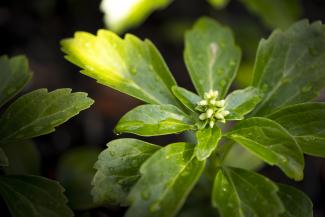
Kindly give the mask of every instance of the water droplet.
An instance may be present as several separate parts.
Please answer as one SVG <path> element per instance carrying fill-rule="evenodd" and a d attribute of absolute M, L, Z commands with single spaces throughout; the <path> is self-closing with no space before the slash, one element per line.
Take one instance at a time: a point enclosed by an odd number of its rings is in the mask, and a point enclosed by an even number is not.
<path fill-rule="evenodd" d="M 160 201 L 159 201 L 152 203 L 149 207 L 149 211 L 151 212 L 155 212 L 159 211 L 161 207 L 160 206 Z"/>
<path fill-rule="evenodd" d="M 225 87 L 227 83 L 226 80 L 221 80 L 220 82 L 220 86 L 223 87 Z"/>
<path fill-rule="evenodd" d="M 90 43 L 88 41 L 87 43 L 86 41 L 85 46 L 89 48 L 90 47 Z"/>
<path fill-rule="evenodd" d="M 226 192 L 228 190 L 226 188 L 222 188 L 222 191 Z"/>
<path fill-rule="evenodd" d="M 236 65 L 236 62 L 233 60 L 232 59 L 229 63 L 230 66 L 232 67 Z"/>
<path fill-rule="evenodd" d="M 307 92 L 311 91 L 312 87 L 312 85 L 305 85 L 302 89 L 303 94 L 304 93 L 308 93 Z"/>
<path fill-rule="evenodd" d="M 283 163 L 287 163 L 288 162 L 287 158 L 284 158 L 283 156 L 282 161 Z"/>
<path fill-rule="evenodd" d="M 136 75 L 137 73 L 137 69 L 135 67 L 131 67 L 131 74 Z"/>
<path fill-rule="evenodd" d="M 141 196 L 143 200 L 148 200 L 150 197 L 150 192 L 148 191 L 143 191 L 142 193 L 141 191 Z"/>

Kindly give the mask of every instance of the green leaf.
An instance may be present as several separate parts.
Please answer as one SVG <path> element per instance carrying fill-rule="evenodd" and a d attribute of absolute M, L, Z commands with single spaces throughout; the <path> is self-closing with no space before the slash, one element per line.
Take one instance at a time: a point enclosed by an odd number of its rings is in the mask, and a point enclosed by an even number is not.
<path fill-rule="evenodd" d="M 228 120 L 240 120 L 244 118 L 244 115 L 248 113 L 254 109 L 257 104 L 261 101 L 261 97 L 260 93 L 258 89 L 253 87 L 247 87 L 247 88 L 239 90 L 234 91 L 230 94 L 229 94 L 225 100 L 225 110 L 229 111 L 231 113 L 225 117 Z"/>
<path fill-rule="evenodd" d="M 90 193 L 92 188 L 91 185 L 92 178 L 94 177 L 96 171 L 93 167 L 97 159 L 97 157 L 100 152 L 97 148 L 90 147 L 81 147 L 75 148 L 65 153 L 59 160 L 58 166 L 57 177 L 60 182 L 66 190 L 65 194 L 68 198 L 70 207 L 77 210 L 87 210 L 96 207 L 97 204 L 94 203 L 92 196 Z"/>
<path fill-rule="evenodd" d="M 156 1 L 148 0 L 132 0 L 126 1 L 106 0 L 102 0 L 101 7 L 102 12 L 105 14 L 104 21 L 108 28 L 116 32 L 122 32 L 131 27 L 137 26 L 143 22 L 152 12 L 159 9 L 163 9 L 169 5 L 173 0 L 154 0 Z"/>
<path fill-rule="evenodd" d="M 143 136 L 153 136 L 169 134 L 177 133 L 192 129 L 194 124 L 192 120 L 186 114 L 176 107 L 172 105 L 141 105 L 130 111 L 123 116 L 118 123 L 115 129 L 115 133 L 131 133 Z"/>
<path fill-rule="evenodd" d="M 279 190 L 278 194 L 282 201 L 284 206 L 285 206 L 285 211 L 284 213 L 279 216 L 281 217 L 313 217 L 313 205 L 311 201 L 306 194 L 298 190 L 293 187 L 281 184 L 278 184 Z"/>
<path fill-rule="evenodd" d="M 8 167 L 3 168 L 3 169 L 6 174 L 15 175 L 29 174 L 32 175 L 39 175 L 41 170 L 40 165 L 41 161 L 40 157 L 40 153 L 35 145 L 32 141 L 19 141 L 21 142 L 12 143 L 8 143 L 1 145 L 1 146 L 10 160 L 9 165 Z"/>
<path fill-rule="evenodd" d="M 230 1 L 231 0 L 208 0 L 209 4 L 216 8 L 217 9 L 222 9 L 227 6 Z"/>
<path fill-rule="evenodd" d="M 73 214 L 66 204 L 67 200 L 63 193 L 62 193 L 64 189 L 60 186 L 58 182 L 41 177 L 37 176 L 0 176 L 0 193 L 2 197 L 8 206 L 9 210 L 13 217 L 38 217 L 42 216 L 61 217 L 72 217 Z"/>
<path fill-rule="evenodd" d="M 131 188 L 137 181 L 140 177 L 139 167 L 154 153 L 161 148 L 160 147 L 137 139 L 120 139 L 111 141 L 107 144 L 108 148 L 99 155 L 98 160 L 95 165 L 97 171 L 92 183 L 93 187 L 92 193 L 95 203 L 106 205 L 110 204 L 113 205 L 119 205 L 126 206 L 128 203 L 126 198 Z"/>
<path fill-rule="evenodd" d="M 199 161 L 193 156 L 194 146 L 186 143 L 173 143 L 159 150 L 142 165 L 140 170 L 141 174 L 141 178 L 132 189 L 129 195 L 131 205 L 126 214 L 126 217 L 171 217 L 175 216 L 184 203 L 185 200 L 191 190 L 194 186 L 204 169 L 205 161 Z"/>
<path fill-rule="evenodd" d="M 216 148 L 221 137 L 221 131 L 219 127 L 215 126 L 214 128 L 205 128 L 197 131 L 196 136 L 197 140 L 197 144 L 195 148 L 195 154 L 197 158 L 201 161 L 207 159 Z"/>
<path fill-rule="evenodd" d="M 203 97 L 205 92 L 211 90 L 218 90 L 222 99 L 224 97 L 231 83 L 235 77 L 240 62 L 241 54 L 239 47 L 235 44 L 233 35 L 230 29 L 223 26 L 214 20 L 209 18 L 200 18 L 195 24 L 192 30 L 188 31 L 185 36 L 185 47 L 184 56 L 185 62 L 193 83 L 200 96 Z"/>
<path fill-rule="evenodd" d="M 237 216 L 244 217 L 273 217 L 277 216 L 285 210 L 280 199 L 277 194 L 278 188 L 272 181 L 265 177 L 256 173 L 242 169 L 236 168 L 226 167 L 219 171 L 215 179 L 212 194 L 212 203 L 219 211 L 222 217 L 233 217 Z"/>
<path fill-rule="evenodd" d="M 287 27 L 299 18 L 301 14 L 302 10 L 299 0 L 271 0 L 273 1 L 267 0 L 241 0 L 242 3 L 252 12 L 261 17 L 262 21 L 271 28 L 276 28 L 278 27 L 283 28 Z"/>
<path fill-rule="evenodd" d="M 0 107 L 11 99 L 22 90 L 25 85 L 31 80 L 32 74 L 29 70 L 28 61 L 25 56 L 17 56 L 10 58 L 6 56 L 1 56 L 0 59 Z"/>
<path fill-rule="evenodd" d="M 174 94 L 179 101 L 187 108 L 196 113 L 195 108 L 197 105 L 197 104 L 202 98 L 194 93 L 184 88 L 176 86 L 173 86 L 172 89 L 173 94 Z"/>
<path fill-rule="evenodd" d="M 305 102 L 314 99 L 325 85 L 325 36 L 325 26 L 318 22 L 310 24 L 305 20 L 293 24 L 288 30 L 283 32 L 278 30 L 273 32 L 269 38 L 260 42 L 255 63 L 253 85 L 261 89 L 265 95 L 263 101 L 256 107 L 255 115 L 267 115 L 276 109 L 283 106 Z"/>
<path fill-rule="evenodd" d="M 264 163 L 264 161 L 263 161 L 251 152 L 247 150 L 238 144 L 234 144 L 231 148 L 229 152 L 228 152 L 224 161 L 223 164 L 227 166 L 235 167 L 244 169 L 249 170 L 256 171 L 262 167 L 263 167 Z"/>
<path fill-rule="evenodd" d="M 2 148 L 0 148 L 0 167 L 7 167 L 9 164 L 8 158 Z"/>
<path fill-rule="evenodd" d="M 304 160 L 302 151 L 293 138 L 281 125 L 269 119 L 256 117 L 248 119 L 242 121 L 233 129 L 226 134 L 227 137 L 237 142 L 269 164 L 278 166 L 287 176 L 296 180 L 301 180 L 303 177 Z"/>
<path fill-rule="evenodd" d="M 275 112 L 268 116 L 268 118 L 272 119 L 280 124 L 290 132 L 290 134 L 294 136 L 296 141 L 301 147 L 303 151 L 308 154 L 321 157 L 325 157 L 325 103 L 306 103 L 302 104 L 299 104 L 286 107 Z"/>
<path fill-rule="evenodd" d="M 48 93 L 46 89 L 39 89 L 23 96 L 18 99 L 12 104 L 10 106 L 0 118 L 0 144 L 16 141 L 20 141 L 28 139 L 53 132 L 55 128 L 77 114 L 81 111 L 89 107 L 94 101 L 88 98 L 86 93 L 76 92 L 78 93 L 71 93 L 71 89 L 59 89 Z"/>
<path fill-rule="evenodd" d="M 142 41 L 138 38 L 132 35 L 128 34 L 122 39 L 112 32 L 105 30 L 99 30 L 97 36 L 83 32 L 77 32 L 74 38 L 68 39 L 62 41 L 62 50 L 67 54 L 66 59 L 84 69 L 80 72 L 95 79 L 100 83 L 139 99 L 145 102 L 153 104 L 171 104 L 178 105 L 178 101 L 172 94 L 171 89 L 176 83 L 167 66 L 159 52 L 149 40 Z"/>

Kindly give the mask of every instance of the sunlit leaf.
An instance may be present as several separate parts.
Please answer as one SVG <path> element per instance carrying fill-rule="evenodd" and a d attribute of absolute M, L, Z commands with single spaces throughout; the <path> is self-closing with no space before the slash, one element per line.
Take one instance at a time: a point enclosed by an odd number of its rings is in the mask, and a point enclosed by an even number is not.
<path fill-rule="evenodd" d="M 194 93 L 181 87 L 175 86 L 173 86 L 172 89 L 173 93 L 180 102 L 186 107 L 192 111 L 196 112 L 195 111 L 195 107 L 197 106 L 197 104 L 202 98 L 197 95 Z"/>
<path fill-rule="evenodd" d="M 263 176 L 253 172 L 237 168 L 225 167 L 219 171 L 215 179 L 212 195 L 212 202 L 215 207 L 217 207 L 222 217 L 233 217 L 237 216 L 244 217 L 273 217 L 277 216 L 285 210 L 280 199 L 277 194 L 278 188 L 274 183 L 267 178 Z"/>
<path fill-rule="evenodd" d="M 260 93 L 258 89 L 253 87 L 247 87 L 247 88 L 239 90 L 234 91 L 230 94 L 229 94 L 225 100 L 226 101 L 225 106 L 225 110 L 229 111 L 231 113 L 225 117 L 226 119 L 231 120 L 240 120 L 244 118 L 244 115 L 248 113 L 254 109 L 257 104 L 261 101 L 261 97 Z"/>
<path fill-rule="evenodd" d="M 303 104 L 299 104 L 286 107 L 275 112 L 268 116 L 268 118 L 272 119 L 280 124 L 288 130 L 295 138 L 295 139 L 305 153 L 316 156 L 325 157 L 325 103 L 305 103 Z"/>
<path fill-rule="evenodd" d="M 280 27 L 282 28 L 287 27 L 295 21 L 300 17 L 302 11 L 301 4 L 299 0 L 271 0 L 273 1 L 267 0 L 241 0 L 242 3 L 252 12 L 259 16 L 265 24 L 271 28 L 275 28 Z"/>
<path fill-rule="evenodd" d="M 167 7 L 173 0 L 153 0 L 155 1 L 149 0 L 102 0 L 101 6 L 101 10 L 104 12 L 105 16 L 104 20 L 107 26 L 111 29 L 116 32 L 122 32 L 127 29 L 138 25 L 142 23 L 153 11 Z"/>
<path fill-rule="evenodd" d="M 106 205 L 110 204 L 113 205 L 120 205 L 124 206 L 128 204 L 126 198 L 131 188 L 137 181 L 140 177 L 139 167 L 154 153 L 161 148 L 160 147 L 137 139 L 120 139 L 111 141 L 107 144 L 108 148 L 99 155 L 98 160 L 95 165 L 97 171 L 92 183 L 93 187 L 92 193 L 95 203 Z"/>
<path fill-rule="evenodd" d="M 46 89 L 40 89 L 29 93 L 19 98 L 12 104 L 10 106 L 0 118 L 0 144 L 2 144 L 14 141 L 19 141 L 28 139 L 53 132 L 55 128 L 77 114 L 81 111 L 89 107 L 94 101 L 88 98 L 86 93 L 76 92 L 78 93 L 71 93 L 71 89 L 59 89 L 48 93 Z"/>
<path fill-rule="evenodd" d="M 282 201 L 284 206 L 285 206 L 285 211 L 284 213 L 279 216 L 281 217 L 313 217 L 313 205 L 311 201 L 306 194 L 298 190 L 293 187 L 281 184 L 278 184 L 279 189 L 278 194 Z"/>
<path fill-rule="evenodd" d="M 6 56 L 1 56 L 0 59 L 0 107 L 12 98 L 23 89 L 24 86 L 28 83 L 32 76 L 32 74 L 29 70 L 28 61 L 25 56 L 17 56 L 10 58 Z"/>
<path fill-rule="evenodd" d="M 266 115 L 278 108 L 283 106 L 305 102 L 314 99 L 325 85 L 325 36 L 325 26 L 318 22 L 310 24 L 305 20 L 296 23 L 287 30 L 283 32 L 278 30 L 273 32 L 271 36 L 266 40 L 261 40 L 257 53 L 254 72 L 253 86 L 260 88 L 265 95 L 262 101 L 257 107 L 254 115 Z"/>
<path fill-rule="evenodd" d="M 197 131 L 196 136 L 197 140 L 197 144 L 195 148 L 195 153 L 196 157 L 200 160 L 204 160 L 207 159 L 216 148 L 221 137 L 221 131 L 219 127 L 216 126 L 212 128 L 208 127 Z"/>
<path fill-rule="evenodd" d="M 205 92 L 211 90 L 218 90 L 221 98 L 224 97 L 231 83 L 235 77 L 241 58 L 241 51 L 235 44 L 233 35 L 230 29 L 223 26 L 214 20 L 209 18 L 200 18 L 195 24 L 192 30 L 188 31 L 185 36 L 185 47 L 184 56 L 185 62 L 193 83 L 200 96 L 203 97 Z"/>
<path fill-rule="evenodd" d="M 139 99 L 145 102 L 153 104 L 171 104 L 178 105 L 178 101 L 172 94 L 171 89 L 176 83 L 168 68 L 160 54 L 153 44 L 148 40 L 143 41 L 133 35 L 127 34 L 124 39 L 121 38 L 112 32 L 105 30 L 99 30 L 96 36 L 83 32 L 77 32 L 74 38 L 64 40 L 61 42 L 63 51 L 67 54 L 66 57 L 69 61 L 82 68 L 82 73 L 97 80 L 100 83 Z"/>
<path fill-rule="evenodd" d="M 279 124 L 269 119 L 263 118 L 251 118 L 242 121 L 237 125 L 231 131 L 227 132 L 226 136 L 240 144 L 266 162 L 271 165 L 276 165 L 288 176 L 296 180 L 301 180 L 303 177 L 304 160 L 302 152 L 300 148 L 296 143 L 292 136 Z"/>
<path fill-rule="evenodd" d="M 171 217 L 175 216 L 183 204 L 187 196 L 196 183 L 202 172 L 206 161 L 198 161 L 193 154 L 194 146 L 186 143 L 173 143 L 159 150 L 142 165 L 140 170 L 141 174 L 141 178 L 132 189 L 129 195 L 131 205 L 126 214 L 126 217 Z"/>
<path fill-rule="evenodd" d="M 93 201 L 92 195 L 90 194 L 91 190 L 91 181 L 94 176 L 96 171 L 93 167 L 95 162 L 96 162 L 99 151 L 97 148 L 87 147 L 79 147 L 71 150 L 63 154 L 59 161 L 58 166 L 57 178 L 66 190 L 65 193 L 69 201 L 69 206 L 77 210 L 83 210 L 90 209 L 96 207 L 96 205 Z"/>
<path fill-rule="evenodd" d="M 172 105 L 141 105 L 127 113 L 121 118 L 116 127 L 115 130 L 116 133 L 131 133 L 144 136 L 151 136 L 168 134 L 177 133 L 192 129 L 194 123 L 192 119 L 186 114 L 176 107 Z"/>
<path fill-rule="evenodd" d="M 217 9 L 221 9 L 227 6 L 227 4 L 231 1 L 229 0 L 208 0 L 208 1 L 210 4 L 211 5 Z"/>
<path fill-rule="evenodd" d="M 0 193 L 2 197 L 8 206 L 9 210 L 13 217 L 38 217 L 42 216 L 61 217 L 72 217 L 73 213 L 70 209 L 66 204 L 67 200 L 63 193 L 62 193 L 64 189 L 60 186 L 58 182 L 41 177 L 35 176 L 26 176 L 0 176 Z"/>

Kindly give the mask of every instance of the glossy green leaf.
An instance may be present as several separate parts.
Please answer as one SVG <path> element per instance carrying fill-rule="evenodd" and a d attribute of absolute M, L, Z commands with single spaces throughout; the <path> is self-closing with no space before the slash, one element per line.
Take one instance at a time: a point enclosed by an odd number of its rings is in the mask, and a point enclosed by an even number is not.
<path fill-rule="evenodd" d="M 57 177 L 61 184 L 66 189 L 65 194 L 69 201 L 69 206 L 74 209 L 79 210 L 87 210 L 96 207 L 97 204 L 93 203 L 93 198 L 91 194 L 91 182 L 94 176 L 96 171 L 93 167 L 97 159 L 97 157 L 100 152 L 97 148 L 94 148 L 85 146 L 81 147 L 75 148 L 63 154 L 59 160 L 58 165 Z"/>
<path fill-rule="evenodd" d="M 280 125 L 274 121 L 264 118 L 251 118 L 242 121 L 226 134 L 227 137 L 237 142 L 269 164 L 278 166 L 287 176 L 296 180 L 301 180 L 303 177 L 304 161 L 303 154 L 300 148 L 296 143 L 293 137 Z"/>
<path fill-rule="evenodd" d="M 70 209 L 66 204 L 67 200 L 63 193 L 62 193 L 64 189 L 60 186 L 58 182 L 41 177 L 37 176 L 0 176 L 0 193 L 2 197 L 8 206 L 9 210 L 13 217 L 38 217 L 42 216 L 61 217 L 72 217 L 73 213 Z"/>
<path fill-rule="evenodd" d="M 193 83 L 200 96 L 203 97 L 205 92 L 211 90 L 218 90 L 221 98 L 224 97 L 231 83 L 235 77 L 241 58 L 241 52 L 235 43 L 231 30 L 223 26 L 214 20 L 209 18 L 200 18 L 195 24 L 192 30 L 188 31 L 185 36 L 185 47 L 184 56 L 185 62 Z"/>
<path fill-rule="evenodd" d="M 19 141 L 21 142 L 12 143 L 8 143 L 1 145 L 1 146 L 5 152 L 8 157 L 9 161 L 9 166 L 4 168 L 3 169 L 6 174 L 15 175 L 21 175 L 26 174 L 35 175 L 39 175 L 41 170 L 40 165 L 41 161 L 40 157 L 40 153 L 35 145 L 32 141 Z"/>
<path fill-rule="evenodd" d="M 8 157 L 7 157 L 5 152 L 4 152 L 2 148 L 0 148 L 0 167 L 7 167 L 9 164 Z"/>
<path fill-rule="evenodd" d="M 207 159 L 216 148 L 221 137 L 221 131 L 219 127 L 215 126 L 214 128 L 210 128 L 210 127 L 199 130 L 196 132 L 197 144 L 195 148 L 195 154 L 197 158 L 201 161 Z"/>
<path fill-rule="evenodd" d="M 252 12 L 259 16 L 265 24 L 271 28 L 276 28 L 278 27 L 283 28 L 287 27 L 299 18 L 301 14 L 302 9 L 299 0 L 271 0 L 273 1 L 267 0 L 241 0 L 242 3 Z"/>
<path fill-rule="evenodd" d="M 248 170 L 256 171 L 262 167 L 263 167 L 264 163 L 265 162 L 251 152 L 245 149 L 245 148 L 238 144 L 234 144 L 230 150 L 227 154 L 223 163 L 223 165 L 240 168 Z"/>
<path fill-rule="evenodd" d="M 278 194 L 282 201 L 284 206 L 285 206 L 285 211 L 284 213 L 279 216 L 281 217 L 313 217 L 313 205 L 311 201 L 306 194 L 298 190 L 293 187 L 281 184 L 278 184 L 279 189 Z"/>
<path fill-rule="evenodd" d="M 289 106 L 275 112 L 268 116 L 268 118 L 272 119 L 280 124 L 288 130 L 295 138 L 295 139 L 305 153 L 316 156 L 325 157 L 325 103 L 303 103 L 305 104 L 300 104 Z"/>
<path fill-rule="evenodd" d="M 255 63 L 253 85 L 261 89 L 265 95 L 262 102 L 258 105 L 254 115 L 267 115 L 276 109 L 283 106 L 305 102 L 314 99 L 325 85 L 325 36 L 325 26 L 318 22 L 310 24 L 305 20 L 293 24 L 288 30 L 283 32 L 278 30 L 273 32 L 269 38 L 260 42 Z"/>
<path fill-rule="evenodd" d="M 115 129 L 115 133 L 131 133 L 143 136 L 152 136 L 170 134 L 177 133 L 192 129 L 194 124 L 192 120 L 186 114 L 176 107 L 172 105 L 141 105 L 130 111 L 123 116 L 118 123 Z"/>
<path fill-rule="evenodd" d="M 126 217 L 171 217 L 175 216 L 183 204 L 187 196 L 196 183 L 202 172 L 206 161 L 198 161 L 196 157 L 193 156 L 194 146 L 186 143 L 173 143 L 159 150 L 142 165 L 140 170 L 141 174 L 141 178 L 132 189 L 129 195 L 131 205 L 126 214 Z"/>
<path fill-rule="evenodd" d="M 95 165 L 97 171 L 92 183 L 93 187 L 92 194 L 96 203 L 104 205 L 121 205 L 123 206 L 128 205 L 126 198 L 131 188 L 137 181 L 140 177 L 139 167 L 154 153 L 161 148 L 160 147 L 137 139 L 120 139 L 111 141 L 107 144 L 108 148 L 99 155 L 98 160 Z"/>
<path fill-rule="evenodd" d="M 192 111 L 195 112 L 195 108 L 197 105 L 197 104 L 202 98 L 194 93 L 184 88 L 176 86 L 173 86 L 172 89 L 173 94 L 174 94 L 179 101 L 186 107 Z"/>
<path fill-rule="evenodd" d="M 257 104 L 261 101 L 261 96 L 260 92 L 257 88 L 251 87 L 247 87 L 247 88 L 239 90 L 234 91 L 228 95 L 226 99 L 225 100 L 225 110 L 229 111 L 231 113 L 225 117 L 228 120 L 239 120 L 243 119 L 245 114 L 247 114 L 254 109 Z"/>
<path fill-rule="evenodd" d="M 125 1 L 115 0 L 102 0 L 101 6 L 101 10 L 103 11 L 105 15 L 104 20 L 107 26 L 112 30 L 116 32 L 122 32 L 131 27 L 137 26 L 143 22 L 152 12 L 159 9 L 163 9 L 169 5 L 173 0 L 154 0 L 156 1 L 148 0 L 129 0 Z"/>
<path fill-rule="evenodd" d="M 10 106 L 0 118 L 0 144 L 2 144 L 14 141 L 19 141 L 28 139 L 53 132 L 55 128 L 77 114 L 81 111 L 89 107 L 94 101 L 88 98 L 86 93 L 76 92 L 78 93 L 71 93 L 71 89 L 59 89 L 48 93 L 46 89 L 39 89 L 23 96 L 18 99 L 12 104 Z"/>
<path fill-rule="evenodd" d="M 221 9 L 227 6 L 227 4 L 231 1 L 229 0 L 208 0 L 208 1 L 210 4 L 211 5 L 217 9 Z"/>
<path fill-rule="evenodd" d="M 236 168 L 226 167 L 219 171 L 215 179 L 212 195 L 212 203 L 219 211 L 222 217 L 276 217 L 285 210 L 280 199 L 277 194 L 278 188 L 272 181 L 265 177 L 256 173 L 242 169 Z"/>
<path fill-rule="evenodd" d="M 6 56 L 1 56 L 0 59 L 0 108 L 4 104 L 11 99 L 22 90 L 24 86 L 28 83 L 32 76 L 32 74 L 29 70 L 28 61 L 25 56 L 17 56 L 10 58 Z"/>
<path fill-rule="evenodd" d="M 178 100 L 172 95 L 171 88 L 176 83 L 167 66 L 159 52 L 149 40 L 142 41 L 138 38 L 129 34 L 123 39 L 110 31 L 104 30 L 99 30 L 97 36 L 83 32 L 77 32 L 73 39 L 67 39 L 62 41 L 62 48 L 66 54 L 66 59 L 84 69 L 80 72 L 95 79 L 100 83 L 139 99 L 145 102 L 153 104 L 171 104 L 178 105 Z"/>

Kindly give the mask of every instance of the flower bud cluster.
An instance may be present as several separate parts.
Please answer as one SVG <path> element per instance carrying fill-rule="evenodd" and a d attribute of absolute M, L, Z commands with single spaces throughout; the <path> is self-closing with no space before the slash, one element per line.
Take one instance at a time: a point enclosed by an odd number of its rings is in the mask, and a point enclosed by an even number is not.
<path fill-rule="evenodd" d="M 219 92 L 217 91 L 210 90 L 210 91 L 204 94 L 204 99 L 198 102 L 196 107 L 195 109 L 200 112 L 199 119 L 205 123 L 204 125 L 209 124 L 210 128 L 213 128 L 216 122 L 220 122 L 225 123 L 225 118 L 229 113 L 230 112 L 224 109 L 225 104 L 225 100 L 218 100 L 218 98 Z"/>

